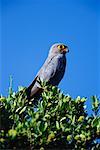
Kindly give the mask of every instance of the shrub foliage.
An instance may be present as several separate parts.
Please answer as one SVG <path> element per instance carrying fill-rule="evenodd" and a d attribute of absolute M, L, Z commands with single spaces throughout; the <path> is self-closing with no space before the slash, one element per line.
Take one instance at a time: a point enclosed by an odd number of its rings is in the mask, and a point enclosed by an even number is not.
<path fill-rule="evenodd" d="M 12 87 L 9 88 L 9 93 L 7 97 L 1 96 L 0 101 L 0 149 L 12 149 L 16 150 L 16 149 L 47 150 L 66 150 L 64 149 L 72 150 L 77 149 L 83 150 L 87 149 L 91 150 L 99 149 L 99 144 L 98 140 L 100 137 L 100 122 L 99 111 L 100 103 L 97 97 L 95 96 L 92 97 L 92 109 L 93 113 L 90 115 L 88 115 L 85 106 L 86 98 L 82 98 L 78 97 L 74 99 L 68 95 L 64 95 L 57 87 L 53 86 L 47 85 L 47 83 L 41 83 L 41 85 L 44 90 L 40 99 L 36 107 L 33 102 L 35 100 L 28 101 L 26 93 L 26 89 L 21 87 L 19 88 L 17 93 L 13 92 Z"/>

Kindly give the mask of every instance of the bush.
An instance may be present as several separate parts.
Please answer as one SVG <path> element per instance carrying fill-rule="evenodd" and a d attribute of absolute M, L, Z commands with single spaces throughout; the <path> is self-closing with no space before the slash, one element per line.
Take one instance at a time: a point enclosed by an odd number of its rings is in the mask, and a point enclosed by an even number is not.
<path fill-rule="evenodd" d="M 85 107 L 86 98 L 81 98 L 78 96 L 75 100 L 68 95 L 64 95 L 57 87 L 53 86 L 47 85 L 47 83 L 41 83 L 42 88 L 43 86 L 44 91 L 41 96 L 41 100 L 39 100 L 36 107 L 33 103 L 34 100 L 28 101 L 26 93 L 26 88 L 20 87 L 17 93 L 13 92 L 11 86 L 9 90 L 9 95 L 6 97 L 0 97 L 0 131 L 1 129 L 0 136 L 0 148 L 3 149 L 29 149 L 33 150 L 36 149 L 43 150 L 66 150 L 64 149 L 72 150 L 76 149 L 77 150 L 86 150 L 84 149 L 94 150 L 99 149 L 99 145 L 98 140 L 100 137 L 100 118 L 98 114 L 100 105 L 99 99 L 95 96 L 92 97 L 92 106 L 93 114 L 88 115 Z"/>

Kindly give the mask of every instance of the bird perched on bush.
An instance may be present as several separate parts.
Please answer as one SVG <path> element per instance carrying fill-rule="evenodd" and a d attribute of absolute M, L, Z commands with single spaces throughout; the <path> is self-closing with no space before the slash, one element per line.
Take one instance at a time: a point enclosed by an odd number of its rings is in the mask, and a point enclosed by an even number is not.
<path fill-rule="evenodd" d="M 45 81 L 54 86 L 57 86 L 63 77 L 65 72 L 66 64 L 66 58 L 65 54 L 69 51 L 67 46 L 61 43 L 57 43 L 52 46 L 51 47 L 47 58 L 45 62 L 37 74 L 35 78 L 28 88 L 27 87 L 28 99 L 31 99 L 37 97 L 41 94 L 42 90 L 42 89 L 38 81 L 40 79 L 41 81 Z"/>

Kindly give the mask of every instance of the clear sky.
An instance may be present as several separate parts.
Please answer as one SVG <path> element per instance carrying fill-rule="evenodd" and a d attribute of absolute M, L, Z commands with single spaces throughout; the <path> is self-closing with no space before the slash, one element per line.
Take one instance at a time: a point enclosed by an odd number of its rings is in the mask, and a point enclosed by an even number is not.
<path fill-rule="evenodd" d="M 34 78 L 39 69 L 44 62 L 47 56 L 49 49 L 51 45 L 57 42 L 62 42 L 68 45 L 70 52 L 67 56 L 68 66 L 64 77 L 59 86 L 64 93 L 69 94 L 73 97 L 79 96 L 84 96 L 89 98 L 91 95 L 95 95 L 100 96 L 100 49 L 100 43 L 99 45 L 100 37 L 100 17 L 99 19 L 100 11 L 100 5 L 99 0 L 0 0 L 0 11 L 0 36 L 0 93 L 6 95 L 8 91 L 9 83 L 9 76 L 12 75 L 13 77 L 13 87 L 16 92 L 18 85 L 28 86 Z M 90 106 L 90 100 L 88 100 L 88 111 Z"/>

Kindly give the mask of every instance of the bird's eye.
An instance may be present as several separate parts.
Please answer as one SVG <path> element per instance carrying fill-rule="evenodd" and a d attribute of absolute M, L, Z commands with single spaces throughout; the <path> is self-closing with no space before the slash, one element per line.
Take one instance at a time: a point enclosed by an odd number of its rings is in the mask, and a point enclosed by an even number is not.
<path fill-rule="evenodd" d="M 61 45 L 61 49 L 64 49 L 66 47 L 63 45 Z"/>
<path fill-rule="evenodd" d="M 65 46 L 63 45 L 59 45 L 57 46 L 59 50 L 61 50 L 65 48 Z"/>

